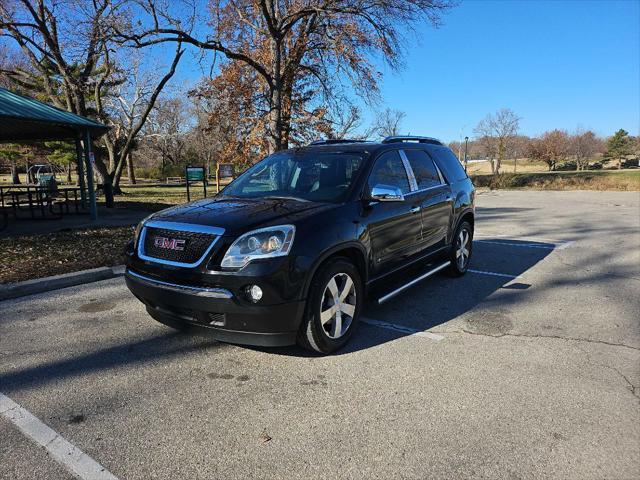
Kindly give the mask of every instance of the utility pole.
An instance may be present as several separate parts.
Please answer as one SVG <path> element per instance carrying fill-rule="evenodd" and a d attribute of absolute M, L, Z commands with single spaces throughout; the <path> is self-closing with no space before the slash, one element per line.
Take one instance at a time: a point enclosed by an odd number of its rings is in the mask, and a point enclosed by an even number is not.
<path fill-rule="evenodd" d="M 462 161 L 462 147 L 463 131 L 466 129 L 467 125 L 465 124 L 460 130 L 459 140 L 458 151 L 458 157 L 459 161 Z"/>
<path fill-rule="evenodd" d="M 467 136 L 465 136 L 465 144 L 464 161 L 464 165 L 465 173 L 467 173 L 468 152 L 468 143 L 469 137 Z"/>

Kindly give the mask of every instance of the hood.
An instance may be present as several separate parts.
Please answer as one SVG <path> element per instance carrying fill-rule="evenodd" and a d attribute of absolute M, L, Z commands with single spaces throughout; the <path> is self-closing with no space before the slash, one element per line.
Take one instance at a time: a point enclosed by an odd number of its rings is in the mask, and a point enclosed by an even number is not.
<path fill-rule="evenodd" d="M 289 199 L 240 198 L 234 197 L 221 197 L 201 200 L 163 210 L 153 215 L 153 220 L 158 220 L 210 226 L 225 228 L 225 234 L 238 234 L 264 226 L 280 224 L 293 224 L 298 220 L 312 214 L 337 207 L 333 204 L 300 201 Z"/>

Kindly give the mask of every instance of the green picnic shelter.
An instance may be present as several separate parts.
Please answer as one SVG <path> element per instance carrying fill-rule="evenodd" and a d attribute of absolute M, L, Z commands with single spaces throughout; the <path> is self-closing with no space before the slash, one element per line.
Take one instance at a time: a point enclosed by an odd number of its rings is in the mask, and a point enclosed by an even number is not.
<path fill-rule="evenodd" d="M 100 123 L 0 87 L 0 143 L 6 142 L 17 143 L 29 141 L 75 140 L 80 189 L 83 203 L 88 199 L 90 215 L 93 221 L 97 219 L 97 212 L 95 188 L 93 177 L 93 161 L 94 157 L 91 151 L 91 140 L 104 134 L 110 127 Z"/>

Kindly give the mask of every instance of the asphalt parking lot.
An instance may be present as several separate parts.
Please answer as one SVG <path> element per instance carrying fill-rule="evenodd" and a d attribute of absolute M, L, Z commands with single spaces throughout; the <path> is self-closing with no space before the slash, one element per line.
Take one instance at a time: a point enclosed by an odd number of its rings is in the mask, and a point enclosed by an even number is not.
<path fill-rule="evenodd" d="M 436 275 L 381 306 L 370 306 L 353 342 L 336 356 L 316 357 L 295 348 L 268 350 L 220 344 L 206 337 L 179 335 L 149 318 L 141 304 L 130 295 L 121 278 L 0 303 L 0 479 L 73 478 L 52 453 L 27 438 L 15 424 L 26 423 L 25 410 L 59 434 L 46 442 L 75 447 L 70 456 L 93 462 L 119 479 L 232 478 L 518 478 L 632 479 L 640 477 L 640 198 L 639 192 L 507 192 L 479 194 L 472 271 L 460 280 Z"/>

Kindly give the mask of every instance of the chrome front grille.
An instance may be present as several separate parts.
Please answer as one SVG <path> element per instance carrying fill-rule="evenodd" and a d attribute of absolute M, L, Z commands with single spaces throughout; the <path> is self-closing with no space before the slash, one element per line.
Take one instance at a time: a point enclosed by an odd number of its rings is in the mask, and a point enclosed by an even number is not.
<path fill-rule="evenodd" d="M 177 266 L 188 267 L 194 267 L 200 264 L 211 251 L 216 242 L 224 232 L 222 228 L 172 222 L 152 221 L 145 223 L 140 237 L 138 255 L 144 260 Z"/>

